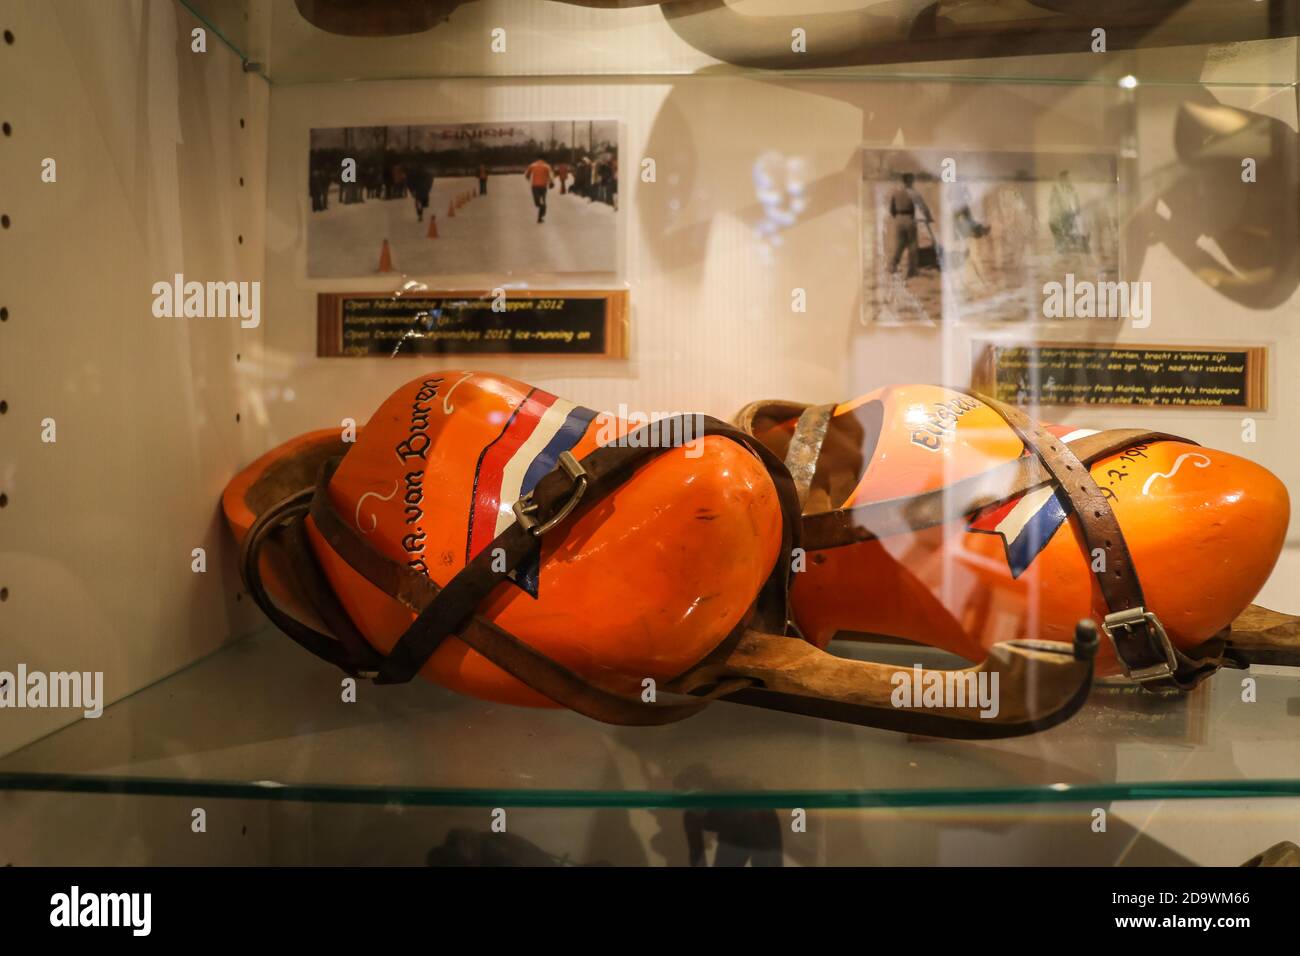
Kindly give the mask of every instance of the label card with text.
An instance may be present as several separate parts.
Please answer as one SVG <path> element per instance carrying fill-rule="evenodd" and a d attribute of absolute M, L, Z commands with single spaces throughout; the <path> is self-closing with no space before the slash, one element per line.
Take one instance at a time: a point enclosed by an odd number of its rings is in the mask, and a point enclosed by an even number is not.
<path fill-rule="evenodd" d="M 972 385 L 975 390 L 1010 404 L 1070 406 L 1089 405 L 1162 407 L 1192 409 L 1226 409 L 1260 411 L 1267 409 L 1266 346 L 1149 346 L 1139 347 L 1040 343 L 1029 345 L 974 342 Z"/>
<path fill-rule="evenodd" d="M 626 290 L 541 291 L 537 290 L 481 291 L 424 292 L 411 294 L 343 293 L 318 293 L 318 355 L 332 357 L 425 356 L 430 355 L 493 354 L 625 357 L 628 294 Z"/>

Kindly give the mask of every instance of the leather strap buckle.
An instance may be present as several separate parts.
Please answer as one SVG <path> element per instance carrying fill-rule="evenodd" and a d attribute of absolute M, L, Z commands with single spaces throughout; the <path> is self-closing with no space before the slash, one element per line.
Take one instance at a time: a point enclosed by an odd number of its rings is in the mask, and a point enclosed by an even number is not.
<path fill-rule="evenodd" d="M 586 491 L 589 481 L 588 473 L 573 455 L 567 450 L 559 455 L 558 466 L 572 482 L 571 492 L 560 508 L 547 521 L 541 522 L 534 516 L 539 506 L 533 499 L 532 492 L 516 501 L 512 509 L 517 521 L 524 530 L 539 538 L 564 520 L 576 507 Z"/>
<path fill-rule="evenodd" d="M 1175 651 L 1165 630 L 1154 613 L 1140 606 L 1109 614 L 1104 618 L 1103 629 L 1116 648 L 1117 655 L 1126 677 L 1139 683 L 1176 678 L 1179 665 Z M 1136 636 L 1139 628 L 1147 630 L 1148 634 L 1154 635 L 1159 649 L 1165 656 L 1165 661 L 1156 664 L 1137 668 L 1131 667 L 1116 636 L 1117 630 Z"/>

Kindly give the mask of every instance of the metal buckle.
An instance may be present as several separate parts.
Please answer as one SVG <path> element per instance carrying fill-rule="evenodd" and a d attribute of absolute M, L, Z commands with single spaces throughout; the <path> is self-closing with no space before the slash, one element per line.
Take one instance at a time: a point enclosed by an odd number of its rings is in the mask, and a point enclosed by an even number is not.
<path fill-rule="evenodd" d="M 515 502 L 512 509 L 519 524 L 527 531 L 536 537 L 541 537 L 569 516 L 583 497 L 589 481 L 589 476 L 580 463 L 568 450 L 559 454 L 558 465 L 573 483 L 573 489 L 569 497 L 551 518 L 543 523 L 539 521 L 533 516 L 539 505 L 533 501 L 531 492 Z"/>
<path fill-rule="evenodd" d="M 1118 658 L 1126 676 L 1131 680 L 1141 683 L 1175 677 L 1178 669 L 1178 661 L 1173 647 L 1165 630 L 1154 613 L 1140 606 L 1106 615 L 1102 628 L 1115 646 Z M 1131 634 L 1139 627 L 1148 627 L 1154 633 L 1165 656 L 1165 662 L 1136 669 L 1131 669 L 1115 639 L 1114 631 L 1122 629 Z"/>

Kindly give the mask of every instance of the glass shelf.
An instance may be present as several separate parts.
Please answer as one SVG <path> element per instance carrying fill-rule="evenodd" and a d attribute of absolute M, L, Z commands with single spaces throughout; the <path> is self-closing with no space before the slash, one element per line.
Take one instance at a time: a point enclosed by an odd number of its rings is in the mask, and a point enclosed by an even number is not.
<path fill-rule="evenodd" d="M 107 708 L 101 718 L 80 721 L 0 759 L 0 789 L 222 797 L 338 803 L 426 806 L 849 808 L 1100 802 L 1130 800 L 1300 796 L 1300 689 L 1295 672 L 1279 668 L 1254 670 L 1258 702 L 1241 701 L 1241 673 L 1223 672 L 1182 699 L 1100 686 L 1076 718 L 1043 734 L 1005 741 L 956 742 L 906 736 L 723 703 L 679 724 L 656 728 L 612 728 L 566 712 L 512 708 L 464 698 L 420 681 L 404 686 L 359 685 L 359 702 L 341 702 L 339 674 L 274 632 L 261 631 Z M 925 648 L 836 642 L 837 651 L 908 663 L 951 664 Z"/>
<path fill-rule="evenodd" d="M 1191 6 L 1127 37 L 1122 27 L 1111 26 L 1111 48 L 1102 56 L 1090 51 L 1089 31 L 1078 30 L 1078 52 L 1069 52 L 1074 30 L 1048 52 L 1033 52 L 1039 36 L 1034 30 L 989 41 L 986 29 L 972 22 L 946 28 L 961 39 L 912 40 L 913 31 L 880 43 L 868 64 L 804 70 L 798 59 L 774 69 L 723 62 L 724 51 L 702 42 L 690 24 L 696 13 L 671 22 L 658 6 L 606 9 L 524 0 L 473 0 L 454 10 L 447 21 L 421 33 L 390 37 L 348 37 L 320 30 L 301 16 L 293 0 L 178 0 L 246 62 L 276 85 L 345 81 L 488 77 L 667 77 L 704 74 L 736 76 L 831 76 L 878 80 L 1110 84 L 1127 77 L 1146 84 L 1294 85 L 1298 45 L 1292 36 L 1296 14 L 1287 0 L 1264 0 L 1206 27 L 1215 0 L 1194 0 Z M 796 7 L 806 20 L 811 52 L 828 32 L 826 17 L 854 9 L 869 13 L 880 0 L 811 0 Z M 741 32 L 763 31 L 763 17 L 780 16 L 783 37 L 791 6 L 778 0 L 726 0 Z M 1052 16 L 1027 0 L 1016 0 L 1015 13 L 1029 23 Z M 489 42 L 494 29 L 506 28 L 506 50 L 493 52 Z M 964 18 L 954 2 L 953 24 Z M 705 34 L 731 37 L 714 27 Z"/>

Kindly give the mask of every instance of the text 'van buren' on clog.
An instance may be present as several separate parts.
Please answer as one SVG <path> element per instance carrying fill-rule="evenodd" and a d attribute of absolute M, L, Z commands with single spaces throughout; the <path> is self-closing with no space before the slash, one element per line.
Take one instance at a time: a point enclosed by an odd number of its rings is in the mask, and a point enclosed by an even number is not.
<path fill-rule="evenodd" d="M 1060 723 L 1081 707 L 1091 683 L 1096 629 L 1085 624 L 1059 642 L 1020 640 L 996 643 L 966 670 L 933 671 L 837 657 L 793 634 L 787 592 L 803 563 L 796 486 L 780 458 L 750 434 L 704 415 L 680 415 L 640 424 L 597 413 L 511 379 L 484 373 L 444 371 L 415 379 L 385 401 L 351 443 L 334 430 L 306 434 L 269 452 L 232 479 L 222 504 L 241 549 L 241 573 L 249 593 L 278 627 L 312 652 L 355 676 L 391 684 L 420 676 L 464 694 L 523 706 L 561 706 L 612 724 L 662 724 L 688 717 L 715 699 L 926 735 L 971 738 L 1020 735 Z"/>
<path fill-rule="evenodd" d="M 1278 561 L 1289 521 L 1289 494 L 1275 475 L 1248 460 L 1161 432 L 1136 429 L 1101 431 L 1040 424 L 1018 409 L 970 392 L 925 385 L 885 387 L 848 403 L 816 407 L 781 401 L 754 402 L 736 415 L 736 423 L 786 462 L 801 502 L 801 544 L 808 556 L 807 571 L 793 576 L 790 608 L 800 632 L 817 647 L 847 633 L 891 636 L 943 648 L 969 660 L 980 660 L 1001 642 L 1027 637 L 1067 642 L 1081 618 L 1096 621 L 1105 637 L 1096 655 L 1097 672 L 1154 687 L 1189 688 L 1222 666 L 1300 662 L 1298 619 L 1250 605 Z"/>

